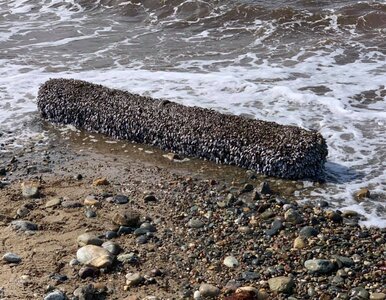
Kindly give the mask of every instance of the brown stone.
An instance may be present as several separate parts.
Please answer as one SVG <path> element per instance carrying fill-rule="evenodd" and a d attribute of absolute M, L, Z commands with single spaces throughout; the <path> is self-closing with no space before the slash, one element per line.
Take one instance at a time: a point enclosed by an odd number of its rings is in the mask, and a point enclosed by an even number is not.
<path fill-rule="evenodd" d="M 94 180 L 93 183 L 94 186 L 99 186 L 108 185 L 110 184 L 108 180 L 104 177 L 105 178 L 99 178 Z"/>

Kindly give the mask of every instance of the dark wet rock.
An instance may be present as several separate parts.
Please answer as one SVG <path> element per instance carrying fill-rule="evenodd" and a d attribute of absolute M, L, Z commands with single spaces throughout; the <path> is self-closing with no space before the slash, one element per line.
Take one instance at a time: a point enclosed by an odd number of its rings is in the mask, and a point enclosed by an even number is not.
<path fill-rule="evenodd" d="M 89 266 L 86 266 L 79 269 L 78 274 L 81 279 L 92 278 L 98 277 L 100 273 L 100 271 L 98 268 Z"/>
<path fill-rule="evenodd" d="M 329 260 L 323 259 L 313 259 L 305 261 L 304 265 L 305 267 L 310 273 L 325 274 L 329 273 L 335 270 L 336 268 L 335 264 Z"/>
<path fill-rule="evenodd" d="M 265 182 L 262 182 L 259 188 L 259 190 L 260 194 L 265 195 L 271 194 L 273 193 L 269 184 L 267 181 L 263 181 Z"/>
<path fill-rule="evenodd" d="M 317 207 L 324 208 L 328 207 L 329 205 L 329 203 L 328 202 L 323 200 L 319 200 L 318 202 L 317 200 Z"/>
<path fill-rule="evenodd" d="M 344 267 L 353 267 L 355 264 L 354 260 L 352 258 L 338 255 L 333 255 L 332 258 L 337 264 L 339 268 Z"/>
<path fill-rule="evenodd" d="M 137 211 L 133 210 L 125 210 L 127 211 L 117 213 L 114 215 L 112 219 L 113 223 L 118 225 L 123 226 L 135 227 L 139 226 L 140 215 Z"/>
<path fill-rule="evenodd" d="M 105 238 L 109 240 L 117 237 L 118 236 L 117 232 L 113 231 L 107 231 L 105 234 Z"/>
<path fill-rule="evenodd" d="M 0 176 L 6 176 L 7 173 L 6 168 L 2 167 L 0 167 Z"/>
<path fill-rule="evenodd" d="M 265 234 L 269 236 L 271 236 L 275 235 L 280 232 L 280 231 L 283 227 L 283 225 L 282 221 L 277 219 L 272 222 L 271 227 L 270 229 L 265 231 Z"/>
<path fill-rule="evenodd" d="M 124 226 L 120 226 L 117 232 L 115 233 L 118 235 L 130 234 L 133 233 L 134 229 L 131 227 Z"/>
<path fill-rule="evenodd" d="M 327 210 L 326 212 L 325 210 L 325 214 L 326 218 L 336 223 L 341 223 L 343 221 L 343 217 L 336 211 L 331 210 Z"/>
<path fill-rule="evenodd" d="M 104 242 L 101 246 L 105 249 L 108 250 L 111 254 L 116 255 L 118 255 L 122 250 L 122 248 L 116 243 L 110 241 L 106 241 L 108 242 Z"/>
<path fill-rule="evenodd" d="M 127 196 L 123 195 L 115 195 L 113 198 L 113 202 L 117 204 L 125 204 L 129 202 L 129 198 Z"/>
<path fill-rule="evenodd" d="M 259 172 L 267 175 L 288 178 L 319 178 L 322 173 L 327 154 L 327 146 L 323 137 L 318 133 L 293 126 L 285 126 L 270 122 L 261 121 L 238 116 L 222 114 L 209 109 L 184 106 L 173 102 L 160 106 L 161 100 L 136 95 L 73 79 L 50 79 L 40 87 L 37 99 L 38 108 L 42 117 L 55 123 L 68 124 L 91 131 L 98 132 L 116 138 L 149 144 L 182 155 L 188 155 L 202 158 L 221 163 L 232 164 Z M 121 118 L 111 118 L 117 115 Z"/>
<path fill-rule="evenodd" d="M 268 283 L 271 291 L 282 293 L 291 293 L 295 285 L 295 284 L 294 280 L 290 277 L 282 276 L 278 276 L 280 277 L 275 277 L 268 280 Z"/>
<path fill-rule="evenodd" d="M 16 220 L 11 222 L 11 227 L 13 230 L 20 231 L 34 231 L 38 230 L 38 226 L 36 224 L 29 221 L 20 220 Z"/>
<path fill-rule="evenodd" d="M 48 277 L 53 280 L 57 283 L 62 283 L 68 280 L 68 277 L 67 276 L 62 274 L 59 274 L 55 273 L 57 274 L 52 274 Z"/>
<path fill-rule="evenodd" d="M 137 236 L 139 236 L 144 235 L 150 232 L 151 231 L 147 228 L 138 228 L 134 231 L 134 235 Z"/>
<path fill-rule="evenodd" d="M 139 236 L 136 240 L 136 243 L 140 245 L 145 244 L 149 241 L 149 236 L 145 235 L 143 235 Z"/>
<path fill-rule="evenodd" d="M 304 226 L 299 232 L 299 236 L 304 237 L 308 237 L 306 238 L 313 237 L 314 237 L 318 235 L 318 230 L 311 226 Z"/>
<path fill-rule="evenodd" d="M 143 229 L 147 230 L 147 232 L 155 232 L 157 231 L 156 227 L 148 222 L 145 222 L 141 224 L 140 228 Z"/>
<path fill-rule="evenodd" d="M 246 184 L 241 188 L 240 193 L 240 194 L 245 193 L 252 192 L 254 188 L 254 186 L 252 184 L 248 183 Z"/>

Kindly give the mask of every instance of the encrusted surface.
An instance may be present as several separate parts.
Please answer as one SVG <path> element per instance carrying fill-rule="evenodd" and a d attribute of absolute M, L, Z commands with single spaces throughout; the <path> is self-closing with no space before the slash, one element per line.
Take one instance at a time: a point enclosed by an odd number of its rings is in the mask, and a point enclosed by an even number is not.
<path fill-rule="evenodd" d="M 286 126 L 271 122 L 253 120 L 238 116 L 222 114 L 212 110 L 196 107 L 187 107 L 173 102 L 145 97 L 123 91 L 110 89 L 102 86 L 82 81 L 69 79 L 51 79 L 40 87 L 38 95 L 38 107 L 43 118 L 55 123 L 69 124 L 91 131 L 102 133 L 115 138 L 128 140 L 153 145 L 165 150 L 180 154 L 202 158 L 225 164 L 231 164 L 250 169 L 271 176 L 294 179 L 305 178 L 319 178 L 322 173 L 327 154 L 327 146 L 323 137 L 317 132 L 309 131 L 293 126 Z"/>

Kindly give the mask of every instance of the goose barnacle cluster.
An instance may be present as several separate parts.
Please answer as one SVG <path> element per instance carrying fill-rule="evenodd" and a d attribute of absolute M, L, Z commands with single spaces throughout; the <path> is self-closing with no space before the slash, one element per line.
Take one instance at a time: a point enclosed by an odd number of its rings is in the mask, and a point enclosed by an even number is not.
<path fill-rule="evenodd" d="M 39 110 L 43 118 L 55 123 L 70 124 L 83 129 L 108 135 L 114 138 L 148 144 L 183 155 L 198 157 L 219 163 L 230 164 L 254 170 L 266 175 L 292 179 L 309 178 L 314 179 L 319 178 L 322 173 L 327 154 L 327 145 L 321 134 L 314 131 L 310 131 L 293 126 L 286 126 L 271 122 L 249 119 L 239 116 L 227 115 L 208 109 L 196 107 L 189 107 L 169 101 L 150 98 L 78 80 L 68 79 L 50 79 L 40 87 L 37 100 Z"/>

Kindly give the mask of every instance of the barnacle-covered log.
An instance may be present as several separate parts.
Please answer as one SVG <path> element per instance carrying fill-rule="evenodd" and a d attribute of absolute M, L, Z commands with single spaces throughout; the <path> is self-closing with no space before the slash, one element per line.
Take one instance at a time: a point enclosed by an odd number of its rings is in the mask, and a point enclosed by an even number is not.
<path fill-rule="evenodd" d="M 69 79 L 51 79 L 40 87 L 37 100 L 39 110 L 43 118 L 55 123 L 70 124 L 91 131 L 105 134 L 114 138 L 126 140 L 153 145 L 165 150 L 184 155 L 202 158 L 225 164 L 230 164 L 253 170 L 271 176 L 294 179 L 306 178 L 317 179 L 322 173 L 327 154 L 327 147 L 324 138 L 317 132 L 309 131 L 293 126 L 285 126 L 270 122 L 249 119 L 239 116 L 222 114 L 213 110 L 196 107 L 189 107 L 165 100 L 154 99 L 82 81 Z"/>

